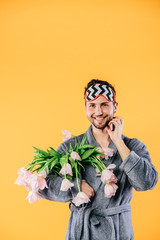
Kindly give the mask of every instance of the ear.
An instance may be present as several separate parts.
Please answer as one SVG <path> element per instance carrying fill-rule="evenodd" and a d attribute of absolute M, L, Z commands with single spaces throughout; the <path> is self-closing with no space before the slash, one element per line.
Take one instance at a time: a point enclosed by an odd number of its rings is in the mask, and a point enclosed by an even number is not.
<path fill-rule="evenodd" d="M 87 106 L 86 101 L 84 105 L 85 109 L 86 109 Z"/>
<path fill-rule="evenodd" d="M 114 113 L 118 112 L 117 111 L 118 102 L 116 102 L 114 106 Z"/>

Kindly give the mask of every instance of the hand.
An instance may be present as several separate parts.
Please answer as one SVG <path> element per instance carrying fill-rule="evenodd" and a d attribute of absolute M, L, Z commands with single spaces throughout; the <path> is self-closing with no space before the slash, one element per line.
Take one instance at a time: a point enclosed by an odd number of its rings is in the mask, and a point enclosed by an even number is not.
<path fill-rule="evenodd" d="M 119 116 L 115 116 L 117 117 L 113 117 L 113 119 L 111 120 L 106 128 L 107 131 L 112 141 L 115 142 L 118 140 L 121 140 L 121 137 L 124 123 L 124 119 Z M 112 126 L 113 128 L 112 124 L 114 124 L 115 128 L 113 132 L 112 130 Z"/>
<path fill-rule="evenodd" d="M 83 192 L 90 198 L 94 196 L 94 191 L 92 187 L 90 187 L 90 185 L 84 180 L 82 180 L 81 183 L 81 191 Z"/>

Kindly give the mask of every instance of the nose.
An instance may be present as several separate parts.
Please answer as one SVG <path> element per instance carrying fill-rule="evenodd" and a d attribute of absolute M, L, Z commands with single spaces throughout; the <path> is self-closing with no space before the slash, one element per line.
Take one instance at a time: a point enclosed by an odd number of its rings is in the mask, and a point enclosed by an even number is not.
<path fill-rule="evenodd" d="M 95 115 L 102 115 L 102 110 L 100 106 L 97 106 L 95 110 Z"/>

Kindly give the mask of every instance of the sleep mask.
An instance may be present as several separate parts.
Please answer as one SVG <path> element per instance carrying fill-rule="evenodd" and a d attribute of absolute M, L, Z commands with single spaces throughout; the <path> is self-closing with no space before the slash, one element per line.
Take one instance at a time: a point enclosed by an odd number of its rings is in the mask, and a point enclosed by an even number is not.
<path fill-rule="evenodd" d="M 88 102 L 94 100 L 100 96 L 101 96 L 105 97 L 108 101 L 113 102 L 115 101 L 115 94 L 114 92 L 109 86 L 101 84 L 96 84 L 91 86 L 87 89 L 87 90 L 85 94 L 85 101 Z"/>

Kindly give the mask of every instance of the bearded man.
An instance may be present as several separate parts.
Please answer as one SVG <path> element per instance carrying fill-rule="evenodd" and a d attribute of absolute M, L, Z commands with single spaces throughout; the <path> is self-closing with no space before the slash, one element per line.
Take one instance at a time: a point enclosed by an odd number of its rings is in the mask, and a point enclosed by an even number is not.
<path fill-rule="evenodd" d="M 122 134 L 124 122 L 123 118 L 119 116 L 114 116 L 117 110 L 118 103 L 116 101 L 116 92 L 113 86 L 108 82 L 96 79 L 93 79 L 88 83 L 84 93 L 86 114 L 91 124 L 86 132 L 76 137 L 79 143 L 82 141 L 84 134 L 87 138 L 86 144 L 90 144 L 101 147 L 104 151 L 108 150 L 112 150 L 112 154 L 107 158 L 109 159 L 104 158 L 103 161 L 106 167 L 113 162 L 116 166 L 114 172 L 117 178 L 117 182 L 118 188 L 116 192 L 112 197 L 106 198 L 104 195 L 104 185 L 96 173 L 96 170 L 93 166 L 85 164 L 85 171 L 82 172 L 79 181 L 81 187 L 81 191 L 85 193 L 91 201 L 89 203 L 83 204 L 78 207 L 72 201 L 78 193 L 78 188 L 76 180 L 73 180 L 74 187 L 65 192 L 59 190 L 63 179 L 60 177 L 55 178 L 52 172 L 49 174 L 46 179 L 48 187 L 43 190 L 39 190 L 39 194 L 42 198 L 54 201 L 66 202 L 70 202 L 69 207 L 71 212 L 65 240 L 133 240 L 134 238 L 131 215 L 131 209 L 130 202 L 132 198 L 132 192 L 133 188 L 137 191 L 145 191 L 154 188 L 158 180 L 158 174 L 151 161 L 150 155 L 146 148 L 146 145 L 136 138 L 130 138 Z M 69 149 L 70 143 L 74 146 L 75 144 L 75 139 L 71 137 L 71 139 L 64 141 L 56 151 L 66 153 L 66 149 Z"/>

